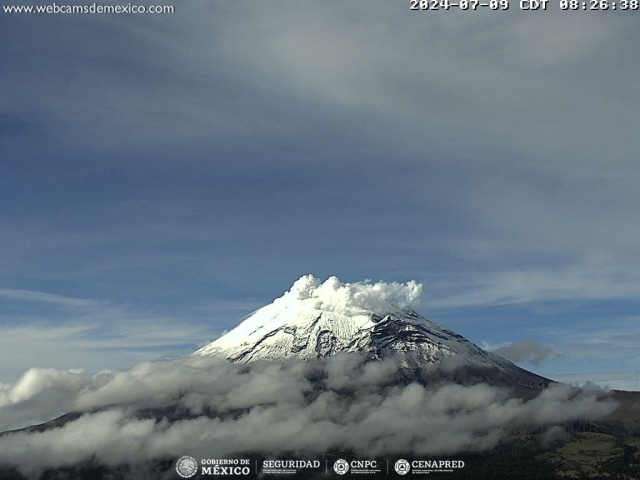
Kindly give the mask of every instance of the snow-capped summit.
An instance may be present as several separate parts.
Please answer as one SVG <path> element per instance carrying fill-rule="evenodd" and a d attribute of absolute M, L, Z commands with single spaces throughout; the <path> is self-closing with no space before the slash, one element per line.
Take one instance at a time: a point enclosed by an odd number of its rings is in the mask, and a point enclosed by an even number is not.
<path fill-rule="evenodd" d="M 491 376 L 505 377 L 505 382 L 529 386 L 537 386 L 547 380 L 519 368 L 503 358 L 483 350 L 463 337 L 417 314 L 413 308 L 421 299 L 422 285 L 413 281 L 406 283 L 368 282 L 344 283 L 334 276 L 323 282 L 311 275 L 305 275 L 295 282 L 288 292 L 244 319 L 238 326 L 215 341 L 197 351 L 192 355 L 210 355 L 223 357 L 234 362 L 246 363 L 261 360 L 275 360 L 293 358 L 308 360 L 325 357 L 342 352 L 368 354 L 373 360 L 398 355 L 407 369 L 434 366 L 449 358 L 455 365 L 475 372 L 492 370 Z"/>

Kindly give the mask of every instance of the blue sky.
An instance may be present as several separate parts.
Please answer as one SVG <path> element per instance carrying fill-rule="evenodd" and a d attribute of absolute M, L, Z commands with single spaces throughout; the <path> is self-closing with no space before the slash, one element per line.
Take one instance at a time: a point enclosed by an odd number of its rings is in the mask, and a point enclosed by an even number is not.
<path fill-rule="evenodd" d="M 522 12 L 514 2 L 509 12 L 410 12 L 405 2 L 208 2 L 179 1 L 176 15 L 0 16 L 0 382 L 13 382 L 30 366 L 65 368 L 120 368 L 172 352 L 188 353 L 235 325 L 245 315 L 283 293 L 303 273 L 346 280 L 423 281 L 426 294 L 420 312 L 488 348 L 528 341 L 545 354 L 534 366 L 524 358 L 518 364 L 553 378 L 640 390 L 640 224 L 639 107 L 640 39 L 634 12 Z"/>

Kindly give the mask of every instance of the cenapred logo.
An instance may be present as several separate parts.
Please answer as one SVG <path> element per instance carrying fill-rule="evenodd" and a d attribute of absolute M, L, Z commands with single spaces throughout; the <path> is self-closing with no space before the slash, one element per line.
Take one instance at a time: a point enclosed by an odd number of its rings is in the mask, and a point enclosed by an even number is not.
<path fill-rule="evenodd" d="M 425 475 L 433 473 L 451 473 L 458 469 L 463 469 L 465 466 L 464 461 L 460 460 L 413 460 L 410 462 L 405 459 L 400 459 L 395 462 L 394 467 L 397 474 L 404 475 L 410 473 L 414 476 L 419 475 Z"/>
<path fill-rule="evenodd" d="M 176 465 L 176 471 L 179 476 L 183 478 L 190 478 L 194 476 L 197 472 L 198 468 L 198 463 L 193 457 L 189 456 L 182 456 L 177 460 Z"/>
<path fill-rule="evenodd" d="M 346 460 L 342 459 L 338 459 L 334 464 L 333 467 L 334 471 L 339 475 L 343 475 L 347 473 L 349 470 L 349 464 Z"/>
<path fill-rule="evenodd" d="M 405 475 L 410 472 L 410 465 L 408 461 L 404 459 L 400 459 L 395 463 L 394 467 L 395 471 L 400 475 Z"/>

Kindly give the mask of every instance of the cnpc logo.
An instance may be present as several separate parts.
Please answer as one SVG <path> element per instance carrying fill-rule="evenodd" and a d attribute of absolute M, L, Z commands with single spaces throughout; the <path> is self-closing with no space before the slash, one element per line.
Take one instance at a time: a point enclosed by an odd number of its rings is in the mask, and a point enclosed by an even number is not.
<path fill-rule="evenodd" d="M 350 463 L 343 459 L 338 459 L 333 466 L 334 471 L 339 475 L 343 475 L 349 472 L 349 470 L 357 471 L 359 473 L 366 470 L 375 470 L 377 467 L 377 460 L 352 460 Z"/>
<path fill-rule="evenodd" d="M 339 459 L 334 463 L 333 467 L 334 471 L 339 475 L 343 475 L 347 473 L 349 470 L 349 465 L 347 461 L 343 459 Z"/>

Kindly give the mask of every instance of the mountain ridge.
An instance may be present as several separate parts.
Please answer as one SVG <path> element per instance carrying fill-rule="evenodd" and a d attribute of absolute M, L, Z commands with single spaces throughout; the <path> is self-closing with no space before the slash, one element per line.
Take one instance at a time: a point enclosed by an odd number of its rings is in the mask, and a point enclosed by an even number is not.
<path fill-rule="evenodd" d="M 459 372 L 474 372 L 467 377 L 495 384 L 511 384 L 527 388 L 539 389 L 549 384 L 550 380 L 520 368 L 498 355 L 485 351 L 462 336 L 418 314 L 412 307 L 421 294 L 422 286 L 415 282 L 389 284 L 381 282 L 376 284 L 360 283 L 355 284 L 343 283 L 334 276 L 323 282 L 310 274 L 302 277 L 282 296 L 248 316 L 236 327 L 213 342 L 194 352 L 193 356 L 214 356 L 224 358 L 232 362 L 247 363 L 262 360 L 283 360 L 293 358 L 307 360 L 322 358 L 342 353 L 366 353 L 372 361 L 397 356 L 408 375 L 415 375 L 419 369 L 433 375 L 435 370 L 446 370 L 450 364 Z"/>

